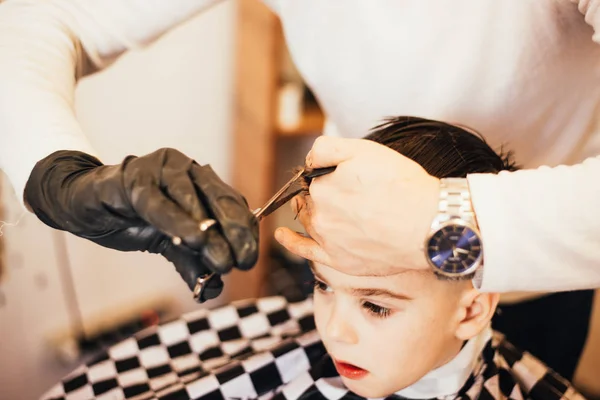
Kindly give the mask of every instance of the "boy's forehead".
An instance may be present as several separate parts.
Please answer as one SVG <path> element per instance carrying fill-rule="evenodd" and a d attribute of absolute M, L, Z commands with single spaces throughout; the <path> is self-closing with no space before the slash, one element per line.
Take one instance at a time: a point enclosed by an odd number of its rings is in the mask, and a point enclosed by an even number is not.
<path fill-rule="evenodd" d="M 316 276 L 327 281 L 327 283 L 332 285 L 339 284 L 342 286 L 357 287 L 371 287 L 394 288 L 411 290 L 417 290 L 426 285 L 431 285 L 436 279 L 434 275 L 431 271 L 425 271 L 407 270 L 391 275 L 376 274 L 359 276 L 347 274 L 339 269 L 315 262 L 311 262 L 311 268 Z"/>
<path fill-rule="evenodd" d="M 381 272 L 374 269 L 366 274 L 355 275 L 344 272 L 343 266 L 341 267 L 335 267 L 313 261 L 309 261 L 309 265 L 313 272 L 319 272 L 326 273 L 329 271 L 333 271 L 338 274 L 349 277 L 358 278 L 376 278 L 389 279 L 395 277 L 408 277 L 412 276 L 426 278 L 435 277 L 431 270 L 416 270 L 411 268 L 403 269 L 397 268 L 393 274 Z"/>
<path fill-rule="evenodd" d="M 430 299 L 434 301 L 416 302 L 422 306 L 438 304 L 441 299 L 448 301 L 463 292 L 469 285 L 453 282 L 439 280 L 432 271 L 420 271 L 410 270 L 406 272 L 385 276 L 355 276 L 343 273 L 337 269 L 321 264 L 311 266 L 316 278 L 322 281 L 334 291 L 339 291 L 358 298 L 377 298 L 410 301 L 421 299 Z"/>

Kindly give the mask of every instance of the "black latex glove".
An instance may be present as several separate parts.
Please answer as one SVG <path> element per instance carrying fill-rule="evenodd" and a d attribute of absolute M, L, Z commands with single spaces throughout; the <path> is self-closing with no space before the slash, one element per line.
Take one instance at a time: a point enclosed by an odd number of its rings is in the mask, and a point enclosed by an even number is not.
<path fill-rule="evenodd" d="M 233 268 L 248 270 L 256 263 L 258 255 L 258 222 L 249 209 L 244 197 L 220 179 L 209 165 L 203 166 L 176 150 L 164 148 L 143 157 L 128 156 L 121 164 L 106 166 L 94 157 L 78 151 L 58 151 L 38 162 L 32 172 L 24 190 L 24 200 L 40 220 L 51 227 L 73 233 L 103 246 L 123 251 L 144 251 L 161 254 L 175 265 L 177 271 L 192 290 L 198 277 L 211 272 L 226 273 Z M 222 281 L 217 277 L 208 284 L 205 297 L 214 298 L 222 291 Z M 200 231 L 199 221 L 213 217 L 219 223 L 205 232 Z M 180 237 L 182 244 L 173 244 L 172 237 Z"/>

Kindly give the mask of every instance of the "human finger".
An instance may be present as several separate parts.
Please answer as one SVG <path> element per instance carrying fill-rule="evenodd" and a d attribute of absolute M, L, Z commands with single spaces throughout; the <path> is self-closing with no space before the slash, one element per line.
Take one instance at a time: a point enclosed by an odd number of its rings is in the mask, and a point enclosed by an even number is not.
<path fill-rule="evenodd" d="M 362 146 L 368 145 L 367 141 L 359 139 L 345 138 L 325 136 L 320 136 L 315 141 L 311 149 L 306 157 L 305 163 L 308 168 L 320 168 L 336 166 L 345 161 L 355 156 Z"/>
<path fill-rule="evenodd" d="M 318 262 L 326 265 L 330 265 L 330 257 L 320 245 L 313 239 L 302 235 L 286 227 L 280 227 L 275 232 L 275 237 L 278 242 L 289 251 L 296 255 L 311 261 Z"/>

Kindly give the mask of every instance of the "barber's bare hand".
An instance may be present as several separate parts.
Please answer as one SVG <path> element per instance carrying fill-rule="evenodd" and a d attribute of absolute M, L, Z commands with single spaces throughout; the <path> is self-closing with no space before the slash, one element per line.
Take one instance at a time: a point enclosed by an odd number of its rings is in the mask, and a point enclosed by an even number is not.
<path fill-rule="evenodd" d="M 371 273 L 388 274 L 407 269 L 426 269 L 427 265 L 423 248 L 426 235 L 437 211 L 439 194 L 439 180 L 426 172 L 420 165 L 385 146 L 368 140 L 325 137 L 320 137 L 315 142 L 306 160 L 307 166 L 314 168 L 337 166 L 336 172 L 312 180 L 309 190 L 310 196 L 298 197 L 295 207 L 299 208 L 299 218 L 310 237 L 306 238 L 286 228 L 279 228 L 276 232 L 276 238 L 287 249 L 299 256 L 334 267 L 350 274 L 363 275 Z"/>

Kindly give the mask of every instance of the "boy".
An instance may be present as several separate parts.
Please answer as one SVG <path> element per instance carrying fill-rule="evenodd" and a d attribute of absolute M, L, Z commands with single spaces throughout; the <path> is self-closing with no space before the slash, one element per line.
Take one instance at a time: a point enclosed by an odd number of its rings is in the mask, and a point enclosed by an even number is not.
<path fill-rule="evenodd" d="M 313 264 L 315 296 L 304 301 L 289 303 L 280 296 L 237 303 L 211 311 L 201 310 L 168 324 L 146 331 L 112 348 L 104 357 L 75 372 L 45 397 L 55 399 L 120 398 L 197 399 L 351 399 L 391 397 L 417 399 L 519 399 L 550 400 L 563 398 L 574 399 L 582 398 L 569 384 L 533 357 L 516 349 L 499 334 L 493 333 L 490 324 L 498 303 L 498 294 L 477 292 L 470 280 L 449 280 L 436 276 L 432 271 L 422 272 L 411 270 L 393 275 L 374 270 L 372 276 L 350 276 L 323 264 Z M 435 121 L 402 117 L 388 121 L 366 137 L 396 150 L 420 163 L 430 174 L 440 177 L 459 176 L 475 172 L 498 172 L 515 168 L 508 157 L 499 156 L 477 136 L 460 128 Z M 310 201 L 299 199 L 297 207 L 310 207 Z"/>

